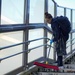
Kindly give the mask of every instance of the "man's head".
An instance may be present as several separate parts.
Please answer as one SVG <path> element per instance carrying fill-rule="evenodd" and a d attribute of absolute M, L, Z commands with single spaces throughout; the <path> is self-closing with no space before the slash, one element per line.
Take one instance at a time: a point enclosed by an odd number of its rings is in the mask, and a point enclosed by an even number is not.
<path fill-rule="evenodd" d="M 50 24 L 51 24 L 51 21 L 53 17 L 52 16 L 52 15 L 47 12 L 45 12 L 44 16 L 45 14 L 45 21 Z"/>

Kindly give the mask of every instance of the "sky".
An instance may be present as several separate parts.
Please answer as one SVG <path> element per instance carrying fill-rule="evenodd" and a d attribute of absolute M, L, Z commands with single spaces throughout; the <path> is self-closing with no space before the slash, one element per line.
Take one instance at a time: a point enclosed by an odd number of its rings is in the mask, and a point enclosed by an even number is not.
<path fill-rule="evenodd" d="M 55 1 L 58 5 L 66 7 L 75 9 L 75 0 L 55 0 Z"/>

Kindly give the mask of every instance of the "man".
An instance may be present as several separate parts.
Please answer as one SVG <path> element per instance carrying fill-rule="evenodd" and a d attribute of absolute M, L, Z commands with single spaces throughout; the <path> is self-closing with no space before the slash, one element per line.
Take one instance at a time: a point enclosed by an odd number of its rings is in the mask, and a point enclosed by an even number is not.
<path fill-rule="evenodd" d="M 53 33 L 54 38 L 51 40 L 50 39 L 50 44 L 52 44 L 52 42 L 55 42 L 56 44 L 55 48 L 56 46 L 57 58 L 57 62 L 59 67 L 62 66 L 63 66 L 63 60 L 62 62 L 63 56 L 64 55 L 68 54 L 66 52 L 66 41 L 67 41 L 69 37 L 69 33 L 71 29 L 70 28 L 69 26 L 70 26 L 70 23 L 67 17 L 63 17 L 63 16 L 53 18 L 52 15 L 47 12 L 45 12 L 45 21 L 50 24 L 51 24 L 51 26 Z M 65 25 L 69 25 L 68 27 Z M 60 25 L 61 25 L 61 26 L 60 27 Z"/>

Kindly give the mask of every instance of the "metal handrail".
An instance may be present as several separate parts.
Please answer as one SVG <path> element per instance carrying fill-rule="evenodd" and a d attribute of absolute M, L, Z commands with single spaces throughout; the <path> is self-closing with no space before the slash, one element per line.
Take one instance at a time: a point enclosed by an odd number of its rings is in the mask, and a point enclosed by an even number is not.
<path fill-rule="evenodd" d="M 29 52 L 34 49 L 44 46 L 48 46 L 48 47 L 51 45 L 45 44 L 41 45 L 40 45 L 27 50 L 24 50 L 15 54 L 2 58 L 0 58 L 0 62 L 5 59 L 18 55 L 25 52 Z M 53 49 L 54 47 L 51 46 Z"/>
<path fill-rule="evenodd" d="M 2 47 L 0 49 L 1 50 L 9 48 L 14 47 L 19 45 L 28 43 L 29 44 L 31 42 L 43 39 L 46 39 L 51 40 L 49 38 L 45 37 L 43 38 L 42 38 L 31 40 L 19 43 L 13 45 Z M 45 45 L 41 45 L 27 50 L 21 52 L 8 56 L 4 58 L 1 58 L 0 61 L 11 57 L 15 56 L 24 52 L 26 52 L 39 47 L 42 46 L 43 46 L 47 45 L 46 43 Z M 39 26 L 38 28 L 44 28 L 42 27 L 46 28 L 50 33 L 52 31 L 47 27 L 49 26 L 43 25 L 41 27 Z M 38 27 L 36 26 L 38 25 L 30 25 L 30 27 L 28 26 L 26 26 L 30 28 L 28 29 L 33 29 Z M 74 40 L 75 38 L 73 39 L 68 41 L 67 43 Z M 66 47 L 67 48 L 70 46 Z M 48 45 L 48 46 L 49 46 L 50 45 Z"/>
<path fill-rule="evenodd" d="M 44 38 L 40 38 L 32 40 L 27 41 L 20 43 L 8 46 L 7 46 L 0 48 L 0 50 L 1 50 L 9 48 L 23 44 L 28 43 L 39 40 L 44 39 L 46 39 L 51 40 L 49 38 L 43 37 Z M 13 55 L 0 59 L 0 60 L 8 58 L 22 53 L 24 52 L 20 52 L 18 53 Z M 29 51 L 35 48 L 40 47 L 38 46 L 36 47 L 35 47 L 31 49 L 27 50 L 28 52 Z M 75 44 L 75 43 L 72 44 L 66 47 L 66 49 L 70 46 L 74 44 Z M 47 46 L 50 46 L 50 45 L 47 44 Z M 70 42 L 71 40 L 67 41 Z M 54 47 L 51 46 L 53 49 Z M 73 41 L 75 38 L 73 39 L 72 40 Z M 26 51 L 26 50 L 24 51 L 25 53 Z"/>
<path fill-rule="evenodd" d="M 12 55 L 2 58 L 0 58 L 0 62 L 1 61 L 8 58 L 18 55 L 25 52 L 28 52 L 34 49 L 44 46 L 48 45 L 46 44 L 42 45 L 41 45 L 30 49 L 22 51 Z"/>
<path fill-rule="evenodd" d="M 0 26 L 0 33 L 4 33 L 4 32 L 11 32 L 11 31 L 20 31 L 20 30 L 25 30 L 25 29 L 38 29 L 38 28 L 45 28 L 46 30 L 49 31 L 50 33 L 52 33 L 51 29 L 48 26 L 43 23 L 39 23 L 37 24 L 37 23 L 32 23 L 32 24 L 26 25 L 26 24 L 14 24 L 14 25 L 13 24 L 10 24 L 10 25 L 2 25 Z M 39 25 L 38 25 L 39 24 Z"/>
<path fill-rule="evenodd" d="M 31 48 L 27 50 L 24 50 L 15 54 L 2 58 L 0 58 L 0 62 L 1 61 L 8 58 L 18 55 L 25 52 L 29 52 L 34 49 L 44 46 L 49 46 L 47 47 L 48 49 L 50 45 L 46 44 L 42 44 L 44 45 L 41 45 Z M 44 38 L 40 38 L 32 40 L 27 41 L 20 43 L 8 46 L 0 48 L 0 50 L 6 49 L 12 47 L 17 46 L 23 44 L 28 43 L 39 40 L 44 39 L 46 39 L 51 40 L 49 38 L 43 37 Z M 50 46 L 53 48 L 55 47 Z M 47 40 L 47 42 L 48 42 L 48 41 Z"/>
<path fill-rule="evenodd" d="M 75 38 L 72 39 L 67 41 L 66 44 L 71 41 L 75 40 Z"/>
<path fill-rule="evenodd" d="M 74 45 L 75 43 L 75 42 L 70 45 L 66 47 L 66 49 L 70 46 Z"/>
<path fill-rule="evenodd" d="M 67 42 L 66 44 L 71 41 L 74 41 L 75 39 L 74 37 L 73 39 L 72 39 L 68 41 Z M 66 47 L 66 50 L 69 46 L 73 46 L 71 45 L 75 44 L 75 41 L 74 43 Z"/>
<path fill-rule="evenodd" d="M 34 40 L 24 41 L 26 42 L 19 43 L 12 45 L 7 46 L 3 47 L 0 48 L 0 50 L 1 50 L 12 47 L 17 46 L 22 44 L 29 43 L 35 41 L 41 40 L 42 39 L 46 39 L 51 40 L 49 38 L 45 37 L 41 38 L 35 39 Z"/>

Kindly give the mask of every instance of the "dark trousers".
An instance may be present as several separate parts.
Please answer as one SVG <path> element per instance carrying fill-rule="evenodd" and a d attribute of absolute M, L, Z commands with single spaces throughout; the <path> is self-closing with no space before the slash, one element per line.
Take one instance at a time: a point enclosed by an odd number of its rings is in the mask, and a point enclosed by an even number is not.
<path fill-rule="evenodd" d="M 58 66 L 63 66 L 63 60 L 62 62 L 63 58 L 63 54 L 64 55 L 68 54 L 66 52 L 66 41 L 62 38 L 61 38 L 56 42 L 56 46 L 57 58 Z"/>

